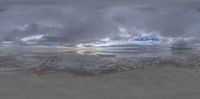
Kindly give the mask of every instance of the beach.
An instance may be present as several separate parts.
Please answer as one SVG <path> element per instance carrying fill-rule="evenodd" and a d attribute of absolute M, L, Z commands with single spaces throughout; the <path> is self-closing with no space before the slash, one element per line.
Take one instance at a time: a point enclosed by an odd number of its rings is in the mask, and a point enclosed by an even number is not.
<path fill-rule="evenodd" d="M 1 0 L 0 17 L 0 99 L 199 99 L 200 95 L 200 35 L 199 31 L 200 25 L 200 2 L 196 0 L 104 0 L 68 0 Z"/>
<path fill-rule="evenodd" d="M 64 72 L 60 72 L 39 76 L 35 74 L 24 73 L 14 72 L 0 72 L 0 98 L 5 99 L 197 99 L 200 95 L 199 87 L 200 79 L 200 72 L 193 70 L 184 69 L 169 67 L 155 67 L 151 68 L 123 72 L 117 73 L 113 73 L 105 75 L 93 76 L 80 76 L 71 74 Z"/>
<path fill-rule="evenodd" d="M 2 50 L 0 57 L 0 98 L 3 99 L 198 99 L 200 96 L 200 71 L 199 67 L 200 65 L 199 50 L 177 50 L 161 51 L 157 53 L 159 51 L 147 51 L 128 53 L 113 52 L 111 53 L 84 53 L 82 54 L 74 52 L 51 52 L 47 51 L 43 52 L 26 51 L 18 50 L 18 52 L 10 50 Z"/>

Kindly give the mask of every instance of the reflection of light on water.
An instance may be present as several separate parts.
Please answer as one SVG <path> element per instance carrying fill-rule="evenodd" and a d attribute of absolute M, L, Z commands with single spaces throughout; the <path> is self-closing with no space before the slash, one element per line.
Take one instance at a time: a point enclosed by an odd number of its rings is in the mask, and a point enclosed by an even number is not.
<path fill-rule="evenodd" d="M 81 44 L 74 47 L 65 46 L 57 45 L 44 45 L 24 46 L 20 46 L 18 50 L 25 50 L 30 52 L 29 54 L 25 53 L 15 54 L 11 58 L 7 58 L 9 62 L 5 63 L 11 63 L 16 60 L 21 65 L 12 65 L 10 69 L 9 66 L 11 65 L 0 68 L 0 71 L 10 71 L 14 70 L 27 69 L 32 68 L 30 69 L 36 68 L 37 70 L 41 70 L 50 68 L 50 70 L 55 69 L 55 71 L 60 70 L 70 70 L 75 68 L 79 72 L 80 68 L 87 72 L 97 73 L 97 71 L 103 72 L 105 71 L 112 72 L 113 69 L 116 72 L 128 70 L 137 69 L 138 66 L 145 67 L 153 66 L 158 65 L 163 65 L 162 61 L 166 62 L 164 63 L 164 67 L 166 63 L 171 62 L 172 64 L 176 63 L 178 58 L 178 63 L 184 64 L 188 63 L 188 61 L 184 62 L 183 63 L 181 59 L 179 59 L 180 56 L 184 58 L 188 56 L 199 55 L 198 51 L 195 52 L 191 50 L 180 50 L 172 51 L 168 49 L 170 47 L 160 46 L 155 46 L 149 45 L 141 46 L 143 45 L 121 46 L 107 46 L 102 47 L 86 46 L 83 44 Z M 10 54 L 6 55 L 7 54 L 3 55 L 0 56 L 7 56 Z M 194 60 L 193 64 L 198 62 Z M 192 64 L 190 63 L 186 65 L 190 66 Z M 176 57 L 171 59 L 172 56 L 176 56 Z M 1 57 L 1 59 L 4 59 L 6 57 Z M 0 61 L 4 64 L 4 60 Z M 46 51 L 48 53 L 42 53 Z M 15 52 L 17 51 L 13 50 L 11 50 Z M 44 63 L 42 62 L 46 62 L 44 66 Z M 36 52 L 37 53 L 32 53 L 32 52 Z M 17 57 L 21 57 L 22 58 L 17 58 Z M 195 58 L 193 59 L 198 59 L 199 58 Z"/>
<path fill-rule="evenodd" d="M 86 46 L 82 44 L 79 44 L 74 47 L 70 47 L 60 46 L 56 48 L 58 48 L 58 52 L 75 52 L 79 54 L 82 54 L 89 53 L 87 54 L 92 53 L 97 53 L 97 52 L 102 50 L 102 48 L 98 47 L 91 46 L 87 47 Z"/>

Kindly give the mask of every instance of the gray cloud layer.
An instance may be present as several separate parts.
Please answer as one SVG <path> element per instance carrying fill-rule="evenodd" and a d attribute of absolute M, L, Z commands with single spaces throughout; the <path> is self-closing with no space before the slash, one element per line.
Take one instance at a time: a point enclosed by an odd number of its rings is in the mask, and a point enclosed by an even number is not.
<path fill-rule="evenodd" d="M 164 37 L 173 38 L 188 37 L 195 38 L 197 41 L 200 36 L 199 30 L 200 26 L 200 7 L 196 6 L 195 0 L 194 2 L 182 1 L 187 3 L 176 4 L 175 0 L 173 5 L 169 2 L 165 4 L 159 2 L 149 3 L 142 3 L 139 1 L 134 1 L 138 3 L 131 5 L 132 1 L 126 2 L 122 2 L 116 1 L 113 5 L 111 2 L 107 2 L 99 3 L 99 6 L 89 6 L 92 5 L 98 5 L 99 0 L 95 2 L 91 2 L 88 4 L 75 2 L 69 1 L 72 4 L 58 5 L 10 5 L 0 8 L 0 28 L 0 40 L 1 42 L 5 41 L 22 42 L 22 39 L 28 37 L 36 35 L 43 35 L 43 38 L 36 40 L 41 43 L 47 42 L 56 43 L 66 43 L 75 44 L 87 42 L 88 43 L 98 41 L 104 38 L 108 37 L 114 40 L 124 39 L 125 40 L 139 34 L 144 33 L 155 33 L 160 35 Z"/>

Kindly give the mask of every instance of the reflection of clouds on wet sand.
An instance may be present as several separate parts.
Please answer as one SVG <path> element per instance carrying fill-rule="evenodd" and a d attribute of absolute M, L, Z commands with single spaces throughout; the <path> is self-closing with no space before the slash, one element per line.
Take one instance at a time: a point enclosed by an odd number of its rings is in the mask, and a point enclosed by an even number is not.
<path fill-rule="evenodd" d="M 120 51 L 110 50 L 92 50 L 89 48 L 80 49 L 78 48 L 58 48 L 61 49 L 68 49 L 66 50 L 60 50 L 48 48 L 48 50 L 39 47 L 39 49 L 36 48 L 31 50 L 23 49 L 24 51 L 19 52 L 15 52 L 9 53 L 9 50 L 7 53 L 1 50 L 0 61 L 0 71 L 28 71 L 33 72 L 39 75 L 58 72 L 66 72 L 84 76 L 85 75 L 97 75 L 111 73 L 126 71 L 138 69 L 152 68 L 156 66 L 156 67 L 171 66 L 179 68 L 195 69 L 199 69 L 200 61 L 199 50 L 192 49 L 174 50 L 165 50 L 156 48 L 151 50 L 144 48 L 137 48 L 136 51 L 130 52 L 125 51 L 131 49 L 125 49 Z M 82 50 L 82 53 L 78 52 L 78 50 Z M 12 52 L 14 50 L 8 49 Z"/>

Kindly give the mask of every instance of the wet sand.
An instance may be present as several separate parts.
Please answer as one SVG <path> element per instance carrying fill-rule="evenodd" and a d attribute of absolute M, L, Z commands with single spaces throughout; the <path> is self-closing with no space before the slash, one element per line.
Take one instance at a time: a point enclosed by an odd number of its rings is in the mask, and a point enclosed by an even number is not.
<path fill-rule="evenodd" d="M 32 73 L 12 72 L 0 72 L 0 98 L 3 99 L 199 99 L 200 95 L 200 72 L 195 70 L 183 68 L 176 68 L 168 66 L 169 67 L 155 67 L 128 71 L 95 76 L 79 76 L 64 72 L 58 72 L 50 74 L 42 75 L 37 75 Z"/>
<path fill-rule="evenodd" d="M 65 53 L 54 53 L 46 52 L 48 53 L 21 52 L 17 53 L 12 51 L 4 52 L 3 50 L 0 56 L 0 99 L 200 99 L 200 57 L 199 50 L 178 50 L 176 51 L 171 51 L 159 53 L 155 52 L 149 53 L 140 52 L 142 53 L 110 54 L 97 54 L 93 55 L 87 54 Z"/>

